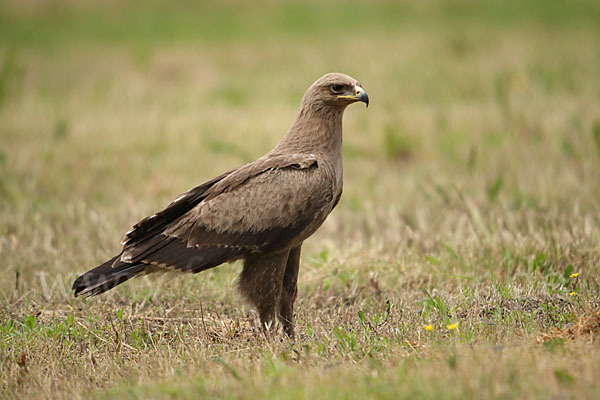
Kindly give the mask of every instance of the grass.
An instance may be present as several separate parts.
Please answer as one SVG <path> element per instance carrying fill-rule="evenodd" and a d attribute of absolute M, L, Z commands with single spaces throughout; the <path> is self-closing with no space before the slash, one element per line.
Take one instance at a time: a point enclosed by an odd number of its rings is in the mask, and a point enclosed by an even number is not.
<path fill-rule="evenodd" d="M 593 1 L 379 2 L 285 3 L 263 1 L 259 7 L 238 3 L 84 2 L 5 2 L 0 5 L 0 271 L 0 397 L 5 398 L 347 398 L 592 398 L 599 390 L 598 362 L 600 241 L 598 164 L 600 160 L 599 6 Z M 76 276 L 117 252 L 120 238 L 134 222 L 162 207 L 182 191 L 268 151 L 290 126 L 305 88 L 323 73 L 338 70 L 358 78 L 371 96 L 370 108 L 350 107 L 345 116 L 344 197 L 321 230 L 304 245 L 296 310 L 299 338 L 294 342 L 258 334 L 256 315 L 235 292 L 238 263 L 193 276 L 150 276 L 131 281 L 97 299 L 73 299 L 68 289 Z"/>

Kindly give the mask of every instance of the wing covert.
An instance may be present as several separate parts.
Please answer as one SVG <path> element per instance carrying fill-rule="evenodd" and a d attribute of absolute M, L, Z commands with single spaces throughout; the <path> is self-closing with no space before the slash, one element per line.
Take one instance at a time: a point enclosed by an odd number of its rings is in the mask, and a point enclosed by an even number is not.
<path fill-rule="evenodd" d="M 255 164 L 253 170 L 245 166 L 214 182 L 202 192 L 200 201 L 188 211 L 166 225 L 162 230 L 140 242 L 125 243 L 122 261 L 141 262 L 197 272 L 240 257 L 249 253 L 269 251 L 284 246 L 302 232 L 322 213 L 327 213 L 333 199 L 332 186 L 319 168 L 315 157 L 311 155 L 302 157 L 287 157 L 287 162 Z"/>

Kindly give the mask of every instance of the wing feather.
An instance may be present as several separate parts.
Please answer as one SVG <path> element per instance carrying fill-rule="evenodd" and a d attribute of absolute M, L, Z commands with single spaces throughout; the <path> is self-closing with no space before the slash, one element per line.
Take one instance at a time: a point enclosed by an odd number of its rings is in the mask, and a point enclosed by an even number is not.
<path fill-rule="evenodd" d="M 133 226 L 126 234 L 121 243 L 125 247 L 139 244 L 161 232 L 174 220 L 188 212 L 206 197 L 205 192 L 218 182 L 233 172 L 229 171 L 180 195 L 164 209 L 151 216 L 144 218 Z"/>
<path fill-rule="evenodd" d="M 333 196 L 330 185 L 319 170 L 316 158 L 312 155 L 294 155 L 260 159 L 253 163 L 219 177 L 186 193 L 153 218 L 147 218 L 134 226 L 133 232 L 128 233 L 124 241 L 122 261 L 139 262 L 186 271 L 198 272 L 252 253 L 267 251 L 285 246 L 310 225 L 316 216 L 331 204 Z"/>

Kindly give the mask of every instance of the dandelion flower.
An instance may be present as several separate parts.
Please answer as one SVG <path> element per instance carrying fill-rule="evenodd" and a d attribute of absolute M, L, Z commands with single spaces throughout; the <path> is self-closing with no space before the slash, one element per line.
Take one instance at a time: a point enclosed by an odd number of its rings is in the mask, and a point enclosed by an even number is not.
<path fill-rule="evenodd" d="M 574 296 L 577 294 L 575 293 L 577 292 L 573 291 L 569 293 L 569 296 Z"/>
<path fill-rule="evenodd" d="M 433 327 L 430 323 L 429 325 L 425 325 L 424 328 L 427 331 L 432 331 L 433 329 Z"/>
<path fill-rule="evenodd" d="M 455 330 L 459 325 L 459 323 L 455 323 L 447 325 L 447 329 L 450 330 Z"/>
<path fill-rule="evenodd" d="M 574 273 L 569 276 L 569 278 L 574 278 L 578 277 L 579 273 L 577 272 L 578 273 Z"/>

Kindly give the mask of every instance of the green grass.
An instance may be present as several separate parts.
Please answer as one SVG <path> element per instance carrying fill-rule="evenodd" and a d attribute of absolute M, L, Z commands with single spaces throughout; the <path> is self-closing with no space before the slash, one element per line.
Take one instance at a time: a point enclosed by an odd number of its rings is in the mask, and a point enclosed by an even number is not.
<path fill-rule="evenodd" d="M 600 6 L 594 1 L 327 2 L 242 3 L 84 2 L 66 0 L 47 2 L 3 2 L 0 6 L 0 272 L 0 397 L 5 398 L 411 398 L 592 398 L 600 388 L 598 337 L 600 238 L 598 166 L 600 162 Z M 228 265 L 194 276 L 151 276 L 137 279 L 95 299 L 73 299 L 68 289 L 75 277 L 119 251 L 118 241 L 134 222 L 167 204 L 180 192 L 263 154 L 275 144 L 293 121 L 303 92 L 316 78 L 329 71 L 343 71 L 360 80 L 372 100 L 369 108 L 350 106 L 344 120 L 344 194 L 337 209 L 317 234 L 304 245 L 296 310 L 299 336 L 295 342 L 258 334 L 256 314 L 234 291 L 239 264 Z"/>
<path fill-rule="evenodd" d="M 298 37 L 302 40 L 318 38 L 324 34 L 359 34 L 395 32 L 399 26 L 415 29 L 442 30 L 470 25 L 478 28 L 491 25 L 504 29 L 538 24 L 553 28 L 576 29 L 582 26 L 597 30 L 597 22 L 600 17 L 600 6 L 591 1 L 578 1 L 567 4 L 560 1 L 541 2 L 537 1 L 509 2 L 494 0 L 474 4 L 470 1 L 437 2 L 421 4 L 420 2 L 356 1 L 345 7 L 337 2 L 287 2 L 277 5 L 270 1 L 261 1 L 257 3 L 236 3 L 183 1 L 172 4 L 157 0 L 145 1 L 134 0 L 120 4 L 114 1 L 82 4 L 70 1 L 54 1 L 39 5 L 33 3 L 23 6 L 7 3 L 0 7 L 0 40 L 10 45 L 59 46 L 96 42 L 113 44 L 162 45 L 177 42 L 246 40 L 265 40 L 275 35 L 289 38 Z M 457 49 L 464 49 L 465 45 L 457 41 L 455 45 Z"/>

